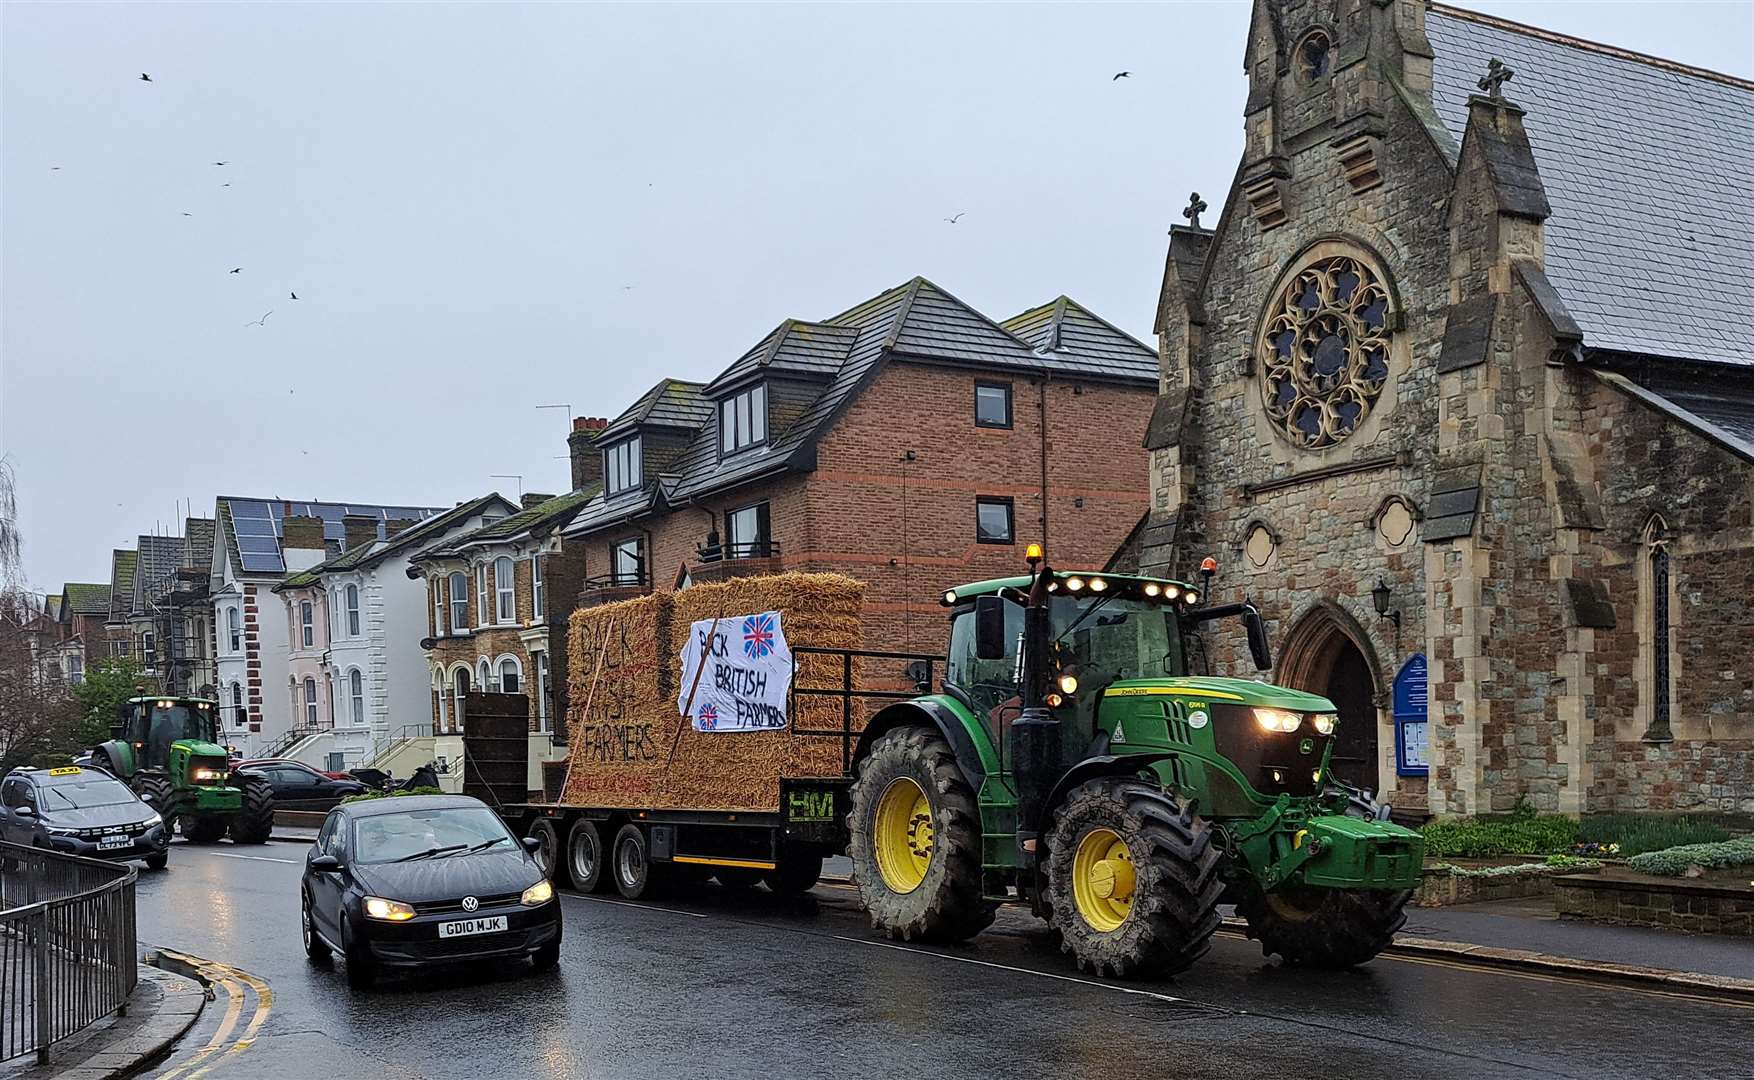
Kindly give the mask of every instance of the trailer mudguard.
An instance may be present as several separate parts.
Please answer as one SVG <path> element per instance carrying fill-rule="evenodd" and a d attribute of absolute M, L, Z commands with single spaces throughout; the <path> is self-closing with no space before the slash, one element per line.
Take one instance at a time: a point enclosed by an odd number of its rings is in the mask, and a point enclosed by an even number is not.
<path fill-rule="evenodd" d="M 980 792 L 987 776 L 999 772 L 999 758 L 984 725 L 958 701 L 945 695 L 931 695 L 887 706 L 872 717 L 859 738 L 853 758 L 854 765 L 868 753 L 871 745 L 877 738 L 896 728 L 912 726 L 932 726 L 943 735 L 955 754 L 959 768 L 972 791 Z"/>

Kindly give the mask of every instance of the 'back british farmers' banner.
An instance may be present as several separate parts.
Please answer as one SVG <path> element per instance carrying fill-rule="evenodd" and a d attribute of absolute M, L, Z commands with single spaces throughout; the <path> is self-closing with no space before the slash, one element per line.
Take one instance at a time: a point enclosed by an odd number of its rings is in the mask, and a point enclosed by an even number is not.
<path fill-rule="evenodd" d="M 794 659 L 784 638 L 779 611 L 693 622 L 680 654 L 682 670 L 678 690 L 679 713 L 691 719 L 695 730 L 703 732 L 748 731 L 783 729 L 787 724 L 786 706 Z"/>

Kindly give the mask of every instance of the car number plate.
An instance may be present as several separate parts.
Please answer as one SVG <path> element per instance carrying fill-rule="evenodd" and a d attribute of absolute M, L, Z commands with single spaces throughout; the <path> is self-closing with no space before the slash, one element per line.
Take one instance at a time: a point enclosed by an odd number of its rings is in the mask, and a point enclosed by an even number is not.
<path fill-rule="evenodd" d="M 98 845 L 100 849 L 122 848 L 131 846 L 133 842 L 132 838 L 124 834 L 106 835 L 99 838 Z"/>
<path fill-rule="evenodd" d="M 500 916 L 452 921 L 439 924 L 440 939 L 505 931 L 508 927 L 507 916 Z"/>

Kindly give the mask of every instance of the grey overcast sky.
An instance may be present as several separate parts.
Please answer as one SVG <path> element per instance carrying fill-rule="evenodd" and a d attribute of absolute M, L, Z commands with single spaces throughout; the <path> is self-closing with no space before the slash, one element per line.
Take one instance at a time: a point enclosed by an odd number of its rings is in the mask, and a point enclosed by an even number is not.
<path fill-rule="evenodd" d="M 108 578 L 108 551 L 173 522 L 179 499 L 208 516 L 216 494 L 445 506 L 490 490 L 564 491 L 565 414 L 534 406 L 568 402 L 579 415 L 614 415 L 661 376 L 707 379 L 785 317 L 823 318 L 919 273 L 1001 319 L 1064 292 L 1148 341 L 1168 229 L 1195 188 L 1218 206 L 1240 150 L 1246 1 L 1083 5 L 83 4 L 0 4 L 3 269 L 0 446 L 17 468 L 26 571 L 37 589 Z M 1754 2 L 1474 2 L 1477 10 L 1742 76 L 1754 76 Z"/>

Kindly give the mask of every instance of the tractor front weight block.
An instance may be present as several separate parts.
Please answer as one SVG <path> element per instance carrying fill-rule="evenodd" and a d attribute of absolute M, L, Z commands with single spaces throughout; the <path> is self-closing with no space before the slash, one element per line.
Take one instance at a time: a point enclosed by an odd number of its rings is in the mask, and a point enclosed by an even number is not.
<path fill-rule="evenodd" d="M 1309 818 L 1299 850 L 1309 852 L 1302 867 L 1302 879 L 1311 886 L 1347 889 L 1404 890 L 1416 888 L 1420 881 L 1424 850 L 1424 838 L 1416 832 L 1385 821 L 1367 820 L 1349 816 L 1334 815 Z"/>

